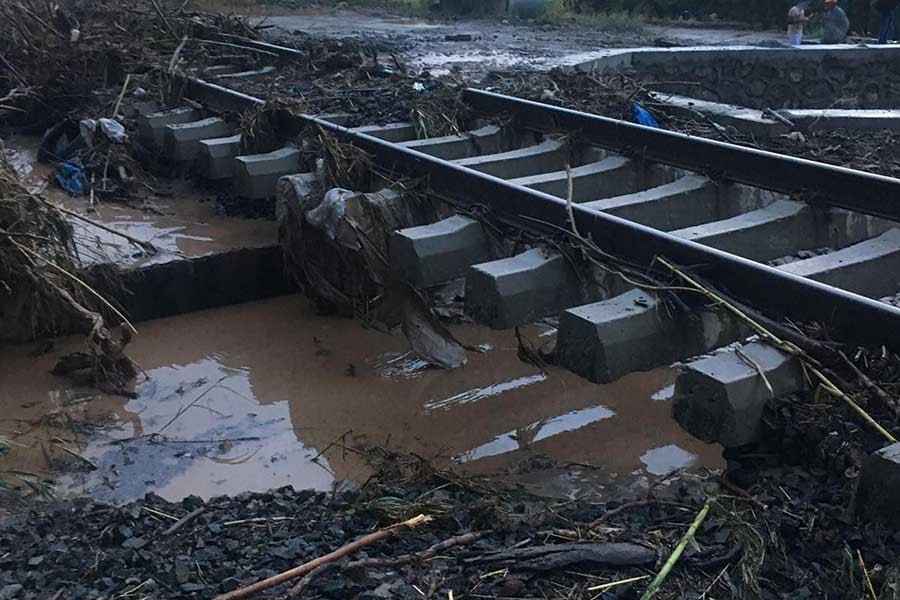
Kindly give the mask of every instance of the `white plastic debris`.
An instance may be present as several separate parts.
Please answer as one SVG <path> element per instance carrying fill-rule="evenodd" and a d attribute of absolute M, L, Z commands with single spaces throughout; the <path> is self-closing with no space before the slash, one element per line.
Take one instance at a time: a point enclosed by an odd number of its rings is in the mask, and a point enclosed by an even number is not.
<path fill-rule="evenodd" d="M 413 85 L 413 89 L 417 92 L 424 92 L 426 88 L 425 87 L 421 82 L 415 82 Z"/>
<path fill-rule="evenodd" d="M 81 137 L 83 138 L 88 147 L 93 147 L 98 133 L 110 140 L 117 143 L 124 143 L 128 141 L 128 136 L 123 125 L 114 119 L 106 118 L 98 119 L 82 119 L 79 123 Z"/>
<path fill-rule="evenodd" d="M 128 138 L 125 128 L 121 123 L 116 120 L 108 118 L 100 118 L 98 121 L 101 132 L 109 139 L 115 142 L 120 143 L 127 142 Z"/>
<path fill-rule="evenodd" d="M 306 212 L 306 218 L 308 222 L 318 229 L 324 230 L 331 240 L 336 239 L 338 225 L 340 221 L 344 216 L 346 208 L 346 200 L 356 193 L 352 191 L 340 188 L 333 188 L 326 193 L 321 203 L 317 207 Z"/>

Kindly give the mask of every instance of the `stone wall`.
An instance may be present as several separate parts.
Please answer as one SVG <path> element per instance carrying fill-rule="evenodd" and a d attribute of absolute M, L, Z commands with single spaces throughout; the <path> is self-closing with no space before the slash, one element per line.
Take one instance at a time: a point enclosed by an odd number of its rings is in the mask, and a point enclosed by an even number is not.
<path fill-rule="evenodd" d="M 771 108 L 900 108 L 900 49 L 884 47 L 838 47 L 821 46 L 808 48 L 741 48 L 708 50 L 692 49 L 643 50 L 612 54 L 591 63 L 589 68 L 623 70 L 648 83 L 651 89 L 708 100 L 760 109 Z"/>

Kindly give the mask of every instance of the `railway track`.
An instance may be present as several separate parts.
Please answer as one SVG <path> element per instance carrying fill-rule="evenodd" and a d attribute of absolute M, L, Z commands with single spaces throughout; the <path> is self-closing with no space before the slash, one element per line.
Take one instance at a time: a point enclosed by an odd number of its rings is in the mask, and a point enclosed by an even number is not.
<path fill-rule="evenodd" d="M 900 336 L 900 309 L 882 300 L 900 292 L 900 180 L 665 131 L 469 88 L 463 99 L 480 119 L 465 134 L 419 139 L 410 122 L 347 129 L 336 116 L 297 116 L 297 127 L 315 125 L 370 153 L 379 166 L 394 173 L 428 178 L 430 189 L 457 202 L 487 206 L 494 214 L 559 228 L 570 228 L 566 199 L 571 189 L 573 225 L 607 252 L 644 267 L 661 255 L 679 264 L 695 266 L 709 280 L 770 315 L 799 321 L 820 320 L 851 340 L 889 345 Z M 744 324 L 713 310 L 691 319 L 663 310 L 663 301 L 650 290 L 637 288 L 614 276 L 602 288 L 586 289 L 565 257 L 539 244 L 510 256 L 495 256 L 481 223 L 459 214 L 442 221 L 395 232 L 391 241 L 391 266 L 411 283 L 424 288 L 465 277 L 465 311 L 477 321 L 495 328 L 511 328 L 545 317 L 559 317 L 556 360 L 563 366 L 597 383 L 610 382 L 626 374 L 686 360 L 746 338 Z M 698 437 L 732 446 L 751 441 L 768 397 L 800 390 L 805 382 L 799 365 L 772 348 L 752 343 L 740 350 L 695 359 L 681 375 L 674 391 L 689 400 L 675 404 L 678 421 Z M 305 172 L 297 149 L 286 147 L 264 155 L 239 156 L 239 137 L 217 118 L 186 108 L 145 116 L 142 136 L 163 148 L 171 159 L 196 164 L 204 177 L 232 180 L 236 194 L 252 200 L 274 195 L 279 178 Z M 192 78 L 184 82 L 184 96 L 214 111 L 242 111 L 264 101 Z M 494 126 L 502 116 L 510 126 Z"/>

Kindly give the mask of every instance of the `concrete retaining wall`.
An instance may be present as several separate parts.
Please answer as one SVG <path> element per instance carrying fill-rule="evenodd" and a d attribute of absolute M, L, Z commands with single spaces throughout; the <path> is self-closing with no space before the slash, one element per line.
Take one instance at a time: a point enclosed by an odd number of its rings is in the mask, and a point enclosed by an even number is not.
<path fill-rule="evenodd" d="M 648 49 L 611 52 L 576 67 L 582 70 L 600 70 L 625 69 L 633 71 L 639 78 L 655 82 L 653 89 L 716 102 L 721 102 L 759 109 L 772 108 L 900 108 L 900 48 L 883 46 L 874 47 L 826 46 L 822 45 L 794 48 L 755 48 L 751 47 Z M 687 84 L 670 82 L 692 82 Z"/>

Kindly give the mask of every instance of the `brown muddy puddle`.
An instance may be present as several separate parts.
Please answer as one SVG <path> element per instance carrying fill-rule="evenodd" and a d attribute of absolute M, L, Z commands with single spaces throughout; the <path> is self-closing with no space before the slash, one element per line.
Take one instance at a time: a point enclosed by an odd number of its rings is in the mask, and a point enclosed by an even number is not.
<path fill-rule="evenodd" d="M 547 376 L 518 359 L 514 335 L 471 325 L 453 328 L 463 343 L 488 347 L 484 354 L 471 353 L 468 365 L 452 372 L 430 368 L 407 353 L 404 338 L 366 329 L 354 321 L 318 316 L 302 297 L 293 296 L 142 323 L 130 351 L 148 375 L 136 385 L 137 398 L 130 400 L 76 389 L 49 374 L 58 353 L 76 346 L 77 340 L 61 340 L 51 352 L 36 356 L 30 347 L 7 348 L 0 353 L 0 433 L 21 445 L 0 459 L 0 467 L 51 477 L 64 464 L 65 475 L 56 477 L 58 494 L 81 493 L 118 502 L 152 491 L 173 500 L 192 493 L 205 497 L 289 485 L 329 490 L 335 479 L 364 480 L 369 474 L 366 459 L 351 448 L 375 443 L 480 473 L 505 473 L 536 490 L 562 496 L 643 482 L 681 468 L 720 465 L 719 449 L 693 440 L 671 420 L 669 396 L 674 375 L 667 369 L 631 375 L 611 385 L 594 385 L 562 369 L 551 368 Z M 532 466 L 544 454 L 564 467 L 541 471 Z M 541 331 L 531 328 L 527 334 L 536 339 Z"/>

